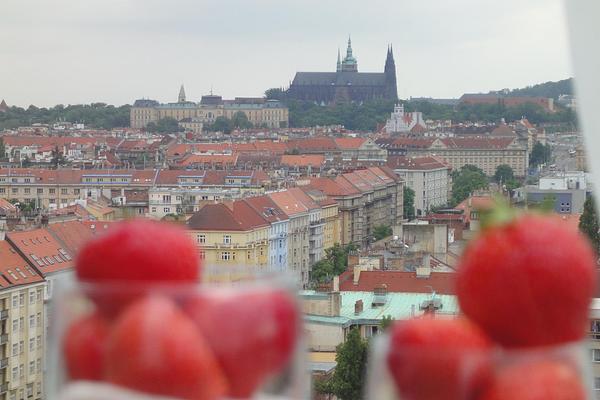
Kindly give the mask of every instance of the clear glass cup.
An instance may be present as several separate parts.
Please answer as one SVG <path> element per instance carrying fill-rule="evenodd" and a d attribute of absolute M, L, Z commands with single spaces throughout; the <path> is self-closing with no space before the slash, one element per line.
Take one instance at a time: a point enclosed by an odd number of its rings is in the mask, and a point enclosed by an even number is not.
<path fill-rule="evenodd" d="M 310 390 L 310 379 L 306 368 L 301 309 L 296 296 L 296 285 L 290 277 L 282 274 L 263 273 L 241 268 L 236 270 L 228 268 L 225 272 L 214 269 L 204 269 L 203 282 L 198 284 L 140 285 L 124 283 L 114 284 L 89 284 L 70 280 L 61 282 L 51 305 L 49 372 L 46 387 L 49 398 L 70 400 L 107 399 L 129 399 L 186 398 L 173 396 L 169 393 L 146 392 L 113 384 L 107 375 L 105 365 L 100 379 L 73 378 L 66 351 L 70 351 L 67 336 L 75 337 L 70 328 L 89 316 L 101 315 L 102 319 L 108 321 L 109 339 L 115 342 L 114 326 L 122 320 L 125 313 L 136 314 L 130 309 L 145 299 L 161 299 L 175 306 L 177 311 L 193 322 L 213 353 L 225 379 L 229 380 L 228 374 L 235 375 L 248 370 L 247 376 L 254 376 L 256 389 L 248 399 L 306 399 Z M 255 368 L 249 369 L 249 357 L 254 358 Z M 282 343 L 273 335 L 279 335 L 285 339 Z M 234 369 L 245 363 L 247 369 Z M 160 357 L 158 352 L 147 357 Z M 232 398 L 245 398 L 238 394 Z M 230 398 L 227 394 L 218 399 Z M 154 351 L 151 344 L 147 351 Z M 234 366 L 233 374 L 228 367 Z M 273 352 L 273 347 L 281 350 Z"/>
<path fill-rule="evenodd" d="M 364 399 L 391 400 L 404 400 L 416 398 L 433 398 L 422 393 L 434 393 L 441 388 L 440 393 L 444 393 L 439 399 L 451 398 L 448 392 L 452 391 L 454 399 L 474 400 L 483 397 L 495 377 L 507 368 L 520 366 L 525 367 L 540 365 L 536 362 L 550 362 L 568 366 L 576 373 L 586 400 L 596 400 L 592 388 L 593 381 L 590 360 L 590 350 L 586 341 L 550 347 L 505 350 L 498 347 L 488 352 L 469 351 L 459 353 L 451 350 L 446 352 L 438 350 L 428 353 L 418 348 L 390 349 L 390 335 L 385 333 L 372 338 L 367 371 L 367 382 Z M 402 379 L 407 383 L 397 383 L 388 364 L 389 351 L 401 352 L 401 360 L 414 360 L 418 358 L 421 362 L 403 364 L 407 372 Z M 436 368 L 444 364 L 457 366 L 453 369 Z M 447 361 L 460 353 L 460 362 Z M 423 365 L 434 365 L 433 369 L 424 371 Z M 415 387 L 425 388 L 415 395 Z M 449 379 L 456 385 L 447 385 Z"/>

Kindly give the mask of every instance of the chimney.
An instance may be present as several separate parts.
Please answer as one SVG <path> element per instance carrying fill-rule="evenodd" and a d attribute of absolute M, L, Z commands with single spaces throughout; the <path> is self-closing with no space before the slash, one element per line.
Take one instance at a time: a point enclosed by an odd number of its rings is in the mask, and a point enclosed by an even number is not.
<path fill-rule="evenodd" d="M 359 257 L 358 252 L 350 252 L 352 253 L 348 254 L 348 267 L 353 267 L 359 264 Z"/>
<path fill-rule="evenodd" d="M 338 277 L 337 275 L 333 277 L 333 292 L 339 292 L 339 275 Z"/>
<path fill-rule="evenodd" d="M 361 269 L 361 267 L 357 265 L 353 267 L 353 283 L 354 285 L 358 285 L 360 277 Z"/>
<path fill-rule="evenodd" d="M 359 300 L 355 302 L 355 315 L 358 315 L 363 312 L 363 301 L 361 300 Z"/>

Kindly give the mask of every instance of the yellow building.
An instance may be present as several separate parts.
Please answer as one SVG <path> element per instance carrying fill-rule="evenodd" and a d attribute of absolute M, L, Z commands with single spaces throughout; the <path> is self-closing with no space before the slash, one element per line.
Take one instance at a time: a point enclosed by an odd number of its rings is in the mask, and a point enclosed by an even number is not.
<path fill-rule="evenodd" d="M 242 112 L 254 126 L 265 126 L 271 128 L 288 127 L 289 113 L 287 106 L 276 100 L 269 100 L 262 98 L 242 98 L 238 97 L 233 100 L 223 100 L 221 96 L 213 95 L 204 95 L 199 103 L 186 101 L 185 94 L 182 86 L 179 94 L 178 102 L 161 104 L 154 100 L 140 99 L 135 101 L 130 112 L 130 127 L 135 128 L 145 128 L 147 124 L 167 117 L 176 119 L 178 121 L 186 120 L 199 123 L 210 124 L 221 116 L 232 119 L 237 112 Z"/>
<path fill-rule="evenodd" d="M 233 267 L 237 266 L 267 268 L 269 263 L 269 223 L 265 220 L 242 200 L 228 203 L 210 204 L 203 207 L 189 219 L 187 225 L 191 236 L 198 246 L 200 258 L 206 265 L 211 266 Z"/>
<path fill-rule="evenodd" d="M 0 367 L 4 370 L 0 376 L 0 399 L 41 399 L 43 391 L 42 387 L 45 349 L 44 308 L 44 279 L 28 265 L 27 261 L 20 256 L 6 241 L 0 241 L 0 269 L 6 281 L 0 290 L 0 322 L 2 326 L 2 331 L 0 337 L 0 345 L 3 349 L 0 361 Z"/>

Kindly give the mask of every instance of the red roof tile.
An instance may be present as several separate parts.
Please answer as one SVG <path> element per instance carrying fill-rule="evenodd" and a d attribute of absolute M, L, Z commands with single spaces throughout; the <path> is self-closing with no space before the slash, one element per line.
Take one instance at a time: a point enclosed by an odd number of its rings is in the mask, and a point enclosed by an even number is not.
<path fill-rule="evenodd" d="M 288 217 L 293 217 L 300 214 L 307 212 L 308 208 L 300 201 L 287 191 L 282 191 L 278 192 L 275 192 L 267 194 Z"/>
<path fill-rule="evenodd" d="M 323 155 L 315 154 L 305 154 L 303 155 L 285 155 L 281 156 L 281 164 L 288 166 L 308 167 L 309 166 L 317 168 L 322 167 L 325 163 L 325 158 Z"/>
<path fill-rule="evenodd" d="M 287 148 L 291 150 L 296 149 L 303 151 L 334 151 L 339 150 L 333 138 L 320 136 L 322 137 L 314 137 L 305 139 L 293 140 L 287 142 Z"/>
<path fill-rule="evenodd" d="M 231 209 L 221 202 L 217 204 L 208 204 L 203 207 L 188 220 L 187 225 L 189 229 L 203 231 L 242 231 L 246 230 L 242 223 L 236 219 Z"/>
<path fill-rule="evenodd" d="M 67 270 L 74 267 L 73 254 L 63 247 L 53 236 L 48 230 L 42 228 L 34 230 L 21 232 L 13 232 L 7 233 L 6 238 L 11 244 L 16 249 L 27 258 L 30 264 L 40 273 L 44 276 L 51 273 Z"/>
<path fill-rule="evenodd" d="M 68 221 L 66 222 L 62 222 L 52 223 L 47 226 L 47 230 L 52 233 L 54 237 L 58 239 L 70 253 L 75 257 L 86 242 L 94 236 L 94 235 L 90 229 L 80 221 Z"/>
<path fill-rule="evenodd" d="M 262 196 L 258 196 L 245 198 L 244 201 L 252 207 L 256 211 L 261 214 L 264 219 L 271 223 L 288 220 L 289 219 L 286 215 L 268 195 L 264 195 Z"/>
<path fill-rule="evenodd" d="M 367 139 L 365 138 L 355 138 L 346 137 L 342 138 L 336 138 L 334 139 L 335 143 L 339 149 L 344 150 L 356 150 L 358 149 L 365 143 Z"/>
<path fill-rule="evenodd" d="M 377 270 L 360 272 L 358 283 L 355 285 L 353 281 L 354 271 L 348 270 L 340 275 L 340 291 L 372 291 L 385 287 L 388 292 L 423 293 L 431 293 L 432 290 L 439 294 L 446 294 L 451 295 L 455 294 L 454 282 L 455 274 L 450 272 L 432 272 L 428 278 L 417 277 L 415 272 L 393 271 L 381 271 Z"/>
<path fill-rule="evenodd" d="M 432 170 L 444 168 L 445 169 L 449 169 L 449 166 L 439 159 L 435 157 L 428 156 L 422 157 L 391 156 L 388 156 L 387 166 L 394 169 L 407 170 Z"/>
<path fill-rule="evenodd" d="M 21 256 L 8 242 L 4 240 L 0 242 L 0 287 L 4 288 L 44 281 L 43 278 L 28 264 L 26 259 Z"/>

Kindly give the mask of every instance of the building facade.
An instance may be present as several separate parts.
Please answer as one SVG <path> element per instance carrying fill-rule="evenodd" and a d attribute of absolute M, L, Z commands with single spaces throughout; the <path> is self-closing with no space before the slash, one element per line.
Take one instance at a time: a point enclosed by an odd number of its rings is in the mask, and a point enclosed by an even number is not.
<path fill-rule="evenodd" d="M 423 216 L 433 207 L 440 207 L 448 204 L 448 196 L 451 188 L 450 181 L 450 166 L 433 157 L 414 157 L 416 158 L 397 156 L 392 156 L 388 158 L 388 167 L 392 168 L 405 182 L 405 185 L 413 190 L 415 194 L 414 202 L 415 216 Z"/>
<path fill-rule="evenodd" d="M 338 50 L 338 58 L 336 72 L 297 72 L 287 92 L 287 97 L 291 99 L 314 102 L 322 105 L 341 102 L 361 102 L 376 99 L 397 99 L 397 89 L 395 65 L 392 48 L 388 47 L 384 69 L 384 73 L 364 73 L 358 72 L 358 63 L 353 54 L 351 41 L 349 37 L 346 55 L 342 61 Z"/>

